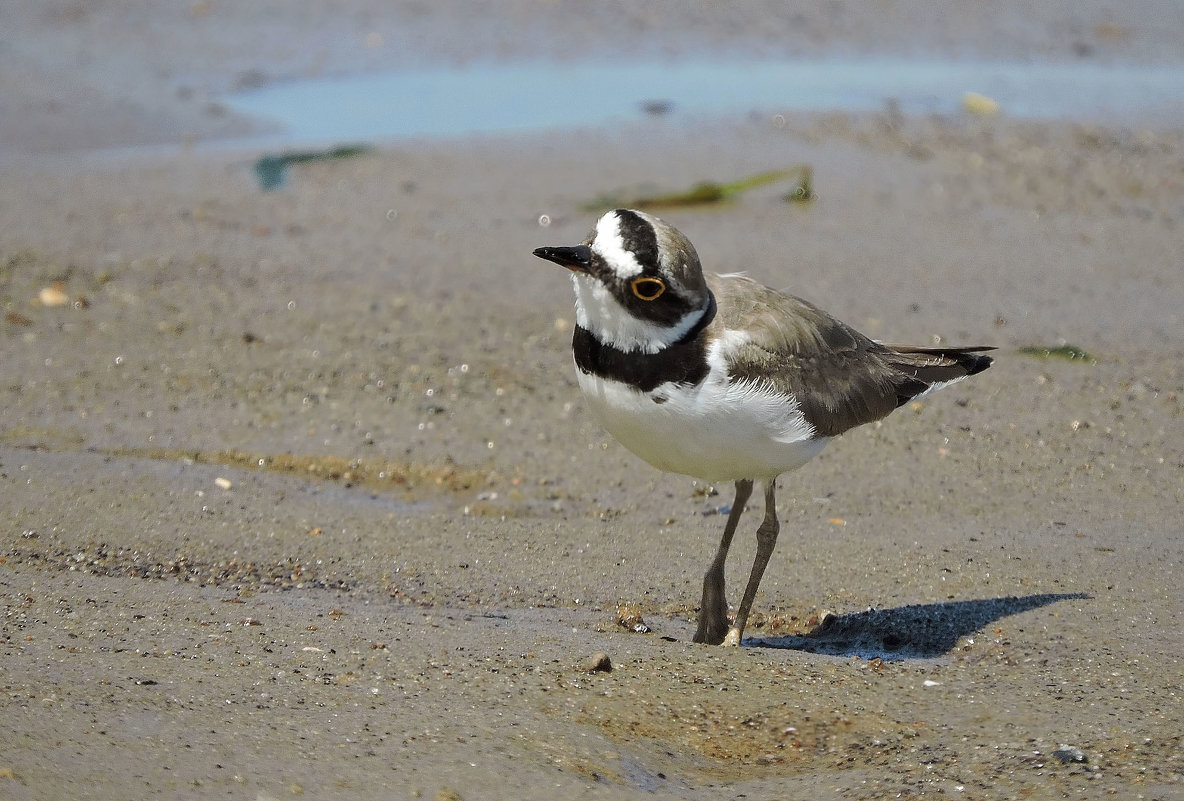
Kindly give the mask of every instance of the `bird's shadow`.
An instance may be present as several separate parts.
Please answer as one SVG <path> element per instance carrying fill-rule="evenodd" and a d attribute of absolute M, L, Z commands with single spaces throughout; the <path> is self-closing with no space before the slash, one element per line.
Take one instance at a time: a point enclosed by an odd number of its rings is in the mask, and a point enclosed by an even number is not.
<path fill-rule="evenodd" d="M 865 659 L 878 658 L 893 661 L 909 659 L 930 659 L 942 656 L 953 650 L 961 639 L 1002 618 L 1064 600 L 1092 598 L 1085 593 L 1050 593 L 1042 594 L 904 606 L 896 608 L 826 616 L 813 631 L 800 635 L 749 639 L 747 646 L 795 650 L 838 656 L 858 656 Z"/>

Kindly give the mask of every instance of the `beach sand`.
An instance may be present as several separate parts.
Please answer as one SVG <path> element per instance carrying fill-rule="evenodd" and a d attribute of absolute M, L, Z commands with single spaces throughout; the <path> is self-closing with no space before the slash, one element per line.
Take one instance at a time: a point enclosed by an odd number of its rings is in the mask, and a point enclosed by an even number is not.
<path fill-rule="evenodd" d="M 341 13 L 197 2 L 153 5 L 25 4 L 5 27 L 0 75 L 0 522 L 0 798 L 737 798 L 1181 798 L 1184 792 L 1182 592 L 1184 132 L 1122 120 L 1104 123 L 833 113 L 634 123 L 613 129 L 383 145 L 355 158 L 296 165 L 281 191 L 260 192 L 251 169 L 260 152 L 214 145 L 265 127 L 224 112 L 216 97 L 238 86 L 307 75 L 527 56 L 857 53 L 1078 60 L 1164 60 L 1184 37 L 1184 17 L 1174 3 L 1042 9 L 957 2 L 946 19 L 914 24 L 920 9 L 812 8 L 510 3 L 494 17 L 461 4 L 344 4 Z M 780 481 L 781 536 L 742 649 L 692 645 L 696 603 L 732 491 L 653 471 L 609 439 L 582 406 L 571 365 L 572 290 L 565 273 L 529 255 L 537 245 L 578 243 L 594 222 L 593 198 L 677 190 L 798 164 L 813 167 L 815 201 L 785 204 L 773 185 L 717 207 L 659 210 L 695 243 L 708 270 L 737 271 L 809 299 L 879 340 L 999 346 L 993 369 L 836 440 L 817 460 Z M 728 564 L 733 602 L 753 554 L 751 509 Z M 1024 352 L 1068 346 L 1082 358 Z M 596 653 L 608 655 L 612 671 L 590 671 Z"/>

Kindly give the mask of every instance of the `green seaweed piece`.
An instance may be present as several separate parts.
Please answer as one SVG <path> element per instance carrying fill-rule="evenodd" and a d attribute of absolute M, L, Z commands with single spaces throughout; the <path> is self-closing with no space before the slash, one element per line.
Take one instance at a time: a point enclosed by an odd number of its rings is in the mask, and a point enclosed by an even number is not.
<path fill-rule="evenodd" d="M 814 196 L 812 185 L 813 173 L 810 165 L 799 165 L 794 167 L 760 173 L 727 183 L 701 182 L 687 190 L 665 194 L 627 198 L 619 196 L 602 196 L 585 205 L 585 209 L 591 211 L 617 207 L 644 209 L 671 207 L 688 207 L 720 204 L 728 201 L 745 191 L 795 177 L 797 181 L 795 188 L 786 196 L 786 200 L 801 202 L 812 200 Z"/>
<path fill-rule="evenodd" d="M 725 186 L 710 182 L 704 182 L 697 184 L 687 191 L 638 198 L 628 203 L 631 207 L 643 209 L 649 208 L 691 206 L 711 204 L 723 202 L 729 197 Z"/>
<path fill-rule="evenodd" d="M 271 191 L 282 187 L 287 179 L 287 169 L 289 165 L 356 157 L 369 152 L 370 147 L 366 145 L 345 145 L 321 151 L 301 151 L 261 156 L 254 164 L 254 173 L 261 189 L 265 191 Z"/>
<path fill-rule="evenodd" d="M 813 171 L 811 166 L 804 165 L 800 168 L 800 172 L 797 184 L 793 190 L 785 195 L 784 201 L 794 203 L 807 203 L 814 200 L 816 196 L 813 189 Z"/>
<path fill-rule="evenodd" d="M 1018 353 L 1039 358 L 1057 358 L 1072 361 L 1096 362 L 1096 358 L 1081 348 L 1070 344 L 1066 344 L 1058 346 L 1046 346 L 1032 345 L 1021 347 Z"/>

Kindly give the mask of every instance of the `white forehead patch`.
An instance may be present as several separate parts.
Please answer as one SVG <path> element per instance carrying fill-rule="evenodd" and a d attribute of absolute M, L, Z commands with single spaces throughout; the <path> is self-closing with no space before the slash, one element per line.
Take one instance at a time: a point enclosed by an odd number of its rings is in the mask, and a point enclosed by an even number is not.
<path fill-rule="evenodd" d="M 629 279 L 641 273 L 642 269 L 634 254 L 625 247 L 620 231 L 620 225 L 615 211 L 604 214 L 597 222 L 595 235 L 590 248 L 603 259 L 607 266 L 623 279 Z"/>

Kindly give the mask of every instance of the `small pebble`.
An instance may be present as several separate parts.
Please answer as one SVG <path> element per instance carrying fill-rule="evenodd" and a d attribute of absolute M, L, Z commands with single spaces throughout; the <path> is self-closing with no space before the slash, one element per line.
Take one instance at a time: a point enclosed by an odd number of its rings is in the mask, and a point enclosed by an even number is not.
<path fill-rule="evenodd" d="M 588 672 L 611 672 L 613 668 L 609 656 L 603 652 L 597 652 L 590 657 L 587 663 L 587 668 Z"/>
<path fill-rule="evenodd" d="M 50 307 L 62 306 L 69 303 L 69 298 L 64 291 L 64 287 L 60 284 L 55 284 L 41 289 L 38 294 L 38 300 L 43 306 Z"/>
<path fill-rule="evenodd" d="M 984 116 L 992 116 L 998 113 L 1000 109 L 999 102 L 987 96 L 974 92 L 965 92 L 962 103 L 964 110 L 973 114 Z"/>
<path fill-rule="evenodd" d="M 216 486 L 224 490 L 228 490 L 232 487 L 232 483 L 229 479 L 222 477 L 217 477 L 214 482 Z"/>
<path fill-rule="evenodd" d="M 1058 759 L 1062 764 L 1077 763 L 1088 763 L 1088 758 L 1084 751 L 1074 746 L 1062 744 L 1058 749 L 1052 752 L 1052 756 Z"/>
<path fill-rule="evenodd" d="M 637 633 L 648 633 L 650 629 L 645 623 L 640 611 L 640 608 L 635 605 L 625 604 L 620 604 L 617 609 L 617 624 L 622 627 Z"/>

